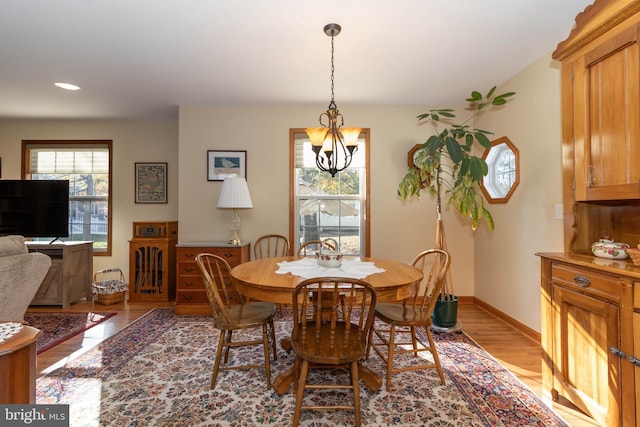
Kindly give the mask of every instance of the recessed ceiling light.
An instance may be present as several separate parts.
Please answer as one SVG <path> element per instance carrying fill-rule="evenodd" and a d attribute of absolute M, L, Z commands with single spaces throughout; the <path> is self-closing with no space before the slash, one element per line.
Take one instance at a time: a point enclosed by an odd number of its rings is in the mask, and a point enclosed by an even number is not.
<path fill-rule="evenodd" d="M 80 90 L 80 87 L 70 83 L 59 82 L 55 82 L 54 85 L 63 89 L 75 91 Z"/>

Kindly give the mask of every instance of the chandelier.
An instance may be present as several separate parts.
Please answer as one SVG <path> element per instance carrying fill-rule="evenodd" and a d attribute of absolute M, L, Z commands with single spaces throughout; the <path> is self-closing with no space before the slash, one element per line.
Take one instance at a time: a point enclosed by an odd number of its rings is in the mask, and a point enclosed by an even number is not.
<path fill-rule="evenodd" d="M 320 115 L 319 122 L 322 127 L 310 128 L 305 129 L 316 157 L 316 166 L 322 171 L 330 173 L 332 177 L 349 166 L 356 151 L 361 128 L 347 127 L 342 127 L 344 123 L 343 117 L 337 108 L 334 98 L 334 37 L 340 33 L 341 29 L 340 25 L 333 23 L 324 26 L 324 33 L 331 38 L 331 99 L 327 111 Z"/>

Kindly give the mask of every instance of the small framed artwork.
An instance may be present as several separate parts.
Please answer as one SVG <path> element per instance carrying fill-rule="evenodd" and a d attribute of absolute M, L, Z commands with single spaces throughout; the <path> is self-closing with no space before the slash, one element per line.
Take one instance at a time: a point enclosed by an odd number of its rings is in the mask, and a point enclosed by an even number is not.
<path fill-rule="evenodd" d="M 135 203 L 167 203 L 167 163 L 141 163 L 135 162 Z"/>
<path fill-rule="evenodd" d="M 235 174 L 246 179 L 246 173 L 247 151 L 227 151 L 207 150 L 207 181 L 222 181 L 230 175 Z"/>

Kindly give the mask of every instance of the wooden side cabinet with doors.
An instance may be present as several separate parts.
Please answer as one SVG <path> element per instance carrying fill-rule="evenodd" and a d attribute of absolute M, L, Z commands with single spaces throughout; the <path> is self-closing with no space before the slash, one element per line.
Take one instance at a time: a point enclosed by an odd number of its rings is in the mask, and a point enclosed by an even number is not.
<path fill-rule="evenodd" d="M 129 302 L 141 301 L 170 301 L 175 298 L 176 288 L 175 278 L 176 252 L 175 246 L 178 238 L 178 224 L 175 220 L 171 222 L 133 222 L 133 237 L 130 243 L 130 259 Z"/>
<path fill-rule="evenodd" d="M 640 300 L 640 295 L 633 292 L 640 291 L 640 266 L 633 265 L 630 261 L 609 260 L 581 254 L 570 255 L 559 253 L 540 253 L 541 261 L 542 318 L 541 325 L 543 368 L 542 372 L 543 390 L 556 402 L 559 396 L 565 397 L 600 423 L 607 426 L 623 426 L 640 425 L 636 419 L 636 402 L 640 397 L 636 391 L 635 375 L 640 375 L 635 357 L 640 358 L 640 353 L 634 349 L 640 345 L 633 337 L 640 335 L 640 323 L 635 322 L 634 301 Z"/>
<path fill-rule="evenodd" d="M 175 310 L 175 314 L 211 314 L 211 309 L 199 268 L 195 260 L 196 255 L 200 253 L 209 253 L 223 257 L 232 268 L 250 260 L 250 243 L 246 242 L 240 245 L 232 245 L 225 242 L 196 242 L 192 243 L 180 243 L 176 246 L 177 250 L 177 292 Z"/>

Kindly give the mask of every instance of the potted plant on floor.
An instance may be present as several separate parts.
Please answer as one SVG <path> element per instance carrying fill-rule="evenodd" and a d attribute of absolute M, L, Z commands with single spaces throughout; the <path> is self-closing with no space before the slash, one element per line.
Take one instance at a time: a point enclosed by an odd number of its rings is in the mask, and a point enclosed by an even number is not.
<path fill-rule="evenodd" d="M 410 168 L 398 186 L 398 195 L 403 199 L 419 196 L 425 190 L 435 199 L 437 219 L 435 248 L 447 249 L 444 225 L 442 217 L 442 197 L 448 197 L 448 204 L 452 204 L 459 213 L 470 219 L 472 230 L 476 229 L 480 219 L 484 219 L 492 232 L 494 228 L 493 218 L 485 206 L 484 196 L 480 188 L 483 178 L 488 174 L 488 167 L 484 159 L 473 154 L 477 143 L 483 150 L 492 147 L 488 136 L 493 132 L 471 128 L 464 123 L 458 125 L 452 121 L 456 117 L 454 109 L 438 108 L 418 116 L 418 120 L 426 120 L 431 123 L 434 133 L 420 146 L 410 151 L 411 160 L 415 167 Z M 457 297 L 454 292 L 452 280 L 449 272 L 444 283 L 433 314 L 433 322 L 436 326 L 451 327 L 457 323 Z M 467 100 L 470 112 L 479 112 L 491 107 L 505 105 L 515 92 L 496 93 L 495 85 L 485 96 L 475 90 Z"/>

